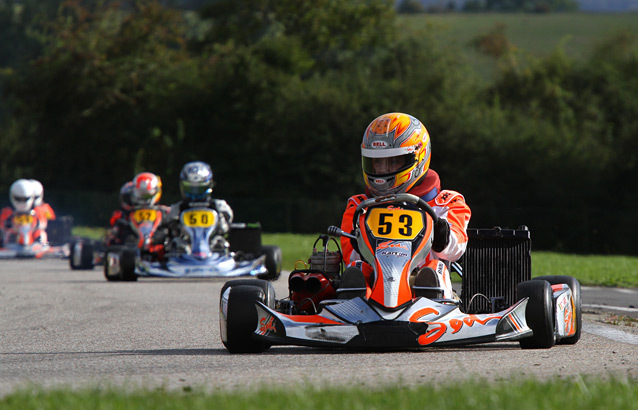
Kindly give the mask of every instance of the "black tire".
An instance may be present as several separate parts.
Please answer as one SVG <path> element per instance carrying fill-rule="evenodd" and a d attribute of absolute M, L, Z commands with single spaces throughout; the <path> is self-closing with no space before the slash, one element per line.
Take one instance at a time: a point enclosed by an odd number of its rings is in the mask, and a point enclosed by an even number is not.
<path fill-rule="evenodd" d="M 91 270 L 94 266 L 94 245 L 91 240 L 79 239 L 73 241 L 70 245 L 70 251 L 69 262 L 71 270 Z M 76 253 L 77 249 L 75 248 L 79 248 L 79 255 Z"/>
<path fill-rule="evenodd" d="M 566 337 L 558 340 L 556 344 L 573 344 L 577 343 L 581 336 L 582 322 L 581 297 L 581 287 L 579 281 L 571 276 L 563 275 L 549 275 L 547 276 L 541 276 L 533 278 L 533 280 L 544 280 L 550 283 L 550 285 L 563 284 L 567 284 L 571 289 L 574 305 L 574 313 L 576 321 L 576 333 L 572 336 Z"/>
<path fill-rule="evenodd" d="M 260 301 L 272 309 L 275 304 L 275 298 L 274 289 L 270 283 L 264 280 L 254 279 L 246 279 L 244 280 L 234 280 L 225 284 L 221 290 L 220 305 L 220 330 L 222 335 L 222 342 L 230 353 L 260 353 L 266 350 L 270 345 L 252 337 L 257 326 L 257 313 L 255 302 Z M 226 309 L 226 318 L 223 314 L 223 294 L 230 288 Z M 224 333 L 227 340 L 223 339 Z"/>
<path fill-rule="evenodd" d="M 105 251 L 104 260 L 104 275 L 107 281 L 137 281 L 137 275 L 135 274 L 136 252 L 133 250 L 119 247 L 117 248 L 112 248 Z M 115 274 L 110 274 L 109 255 L 113 253 L 119 254 L 120 271 Z"/>
<path fill-rule="evenodd" d="M 120 256 L 120 262 L 121 276 L 123 281 L 137 281 L 137 275 L 135 274 L 136 260 L 136 251 L 131 249 L 124 249 Z"/>
<path fill-rule="evenodd" d="M 554 326 L 554 321 L 552 301 L 552 290 L 549 282 L 542 280 L 531 280 L 522 282 L 517 285 L 517 294 L 518 300 L 528 297 L 529 299 L 526 310 L 526 319 L 528 326 L 533 330 L 533 335 L 520 340 L 520 344 L 521 348 L 526 349 L 551 348 L 555 343 Z"/>
<path fill-rule="evenodd" d="M 265 245 L 261 247 L 262 251 L 262 255 L 266 255 L 265 264 L 268 273 L 259 276 L 260 279 L 264 279 L 268 280 L 273 281 L 277 280 L 280 276 L 282 265 L 282 253 L 281 249 L 277 246 L 273 245 Z"/>
<path fill-rule="evenodd" d="M 105 279 L 110 282 L 118 281 L 122 281 L 119 275 L 111 275 L 110 272 L 109 255 L 110 257 L 111 252 L 107 250 L 104 255 L 104 264 L 103 268 Z"/>

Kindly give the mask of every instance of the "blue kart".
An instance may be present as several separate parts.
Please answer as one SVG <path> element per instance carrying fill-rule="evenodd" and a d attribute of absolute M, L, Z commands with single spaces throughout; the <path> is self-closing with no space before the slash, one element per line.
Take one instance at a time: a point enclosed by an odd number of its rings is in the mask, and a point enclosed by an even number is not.
<path fill-rule="evenodd" d="M 270 280 L 275 280 L 279 277 L 281 270 L 282 253 L 280 247 L 269 245 L 261 246 L 261 229 L 259 224 L 232 224 L 228 243 L 216 234 L 220 225 L 218 213 L 214 209 L 199 207 L 183 210 L 179 217 L 178 235 L 166 235 L 156 232 L 162 229 L 157 223 L 158 216 L 152 220 L 131 218 L 131 222 L 141 241 L 150 237 L 155 244 L 165 236 L 162 252 L 145 252 L 143 247 L 116 247 L 107 249 L 104 259 L 104 267 L 105 277 L 110 281 L 133 281 L 140 277 L 185 278 L 225 278 L 248 277 Z M 214 244 L 222 242 L 219 247 Z"/>

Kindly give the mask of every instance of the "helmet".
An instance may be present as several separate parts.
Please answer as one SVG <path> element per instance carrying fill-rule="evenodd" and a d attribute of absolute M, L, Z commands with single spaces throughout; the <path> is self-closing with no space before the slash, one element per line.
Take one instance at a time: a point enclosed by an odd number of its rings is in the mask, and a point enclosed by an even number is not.
<path fill-rule="evenodd" d="M 121 186 L 119 195 L 120 203 L 121 208 L 125 210 L 130 210 L 133 205 L 132 201 L 133 183 L 132 181 L 128 181 Z"/>
<path fill-rule="evenodd" d="M 213 190 L 213 173 L 210 167 L 207 163 L 199 161 L 186 163 L 183 167 L 180 174 L 180 190 L 183 198 L 191 200 L 208 200 Z"/>
<path fill-rule="evenodd" d="M 43 201 L 43 186 L 39 181 L 32 179 L 28 180 L 33 184 L 34 192 L 34 207 L 36 207 L 42 205 Z"/>
<path fill-rule="evenodd" d="M 364 134 L 361 148 L 363 173 L 366 186 L 372 195 L 379 196 L 406 192 L 415 185 L 420 178 L 425 175 L 429 167 L 431 156 L 430 138 L 425 126 L 417 119 L 410 115 L 402 113 L 388 113 L 378 117 L 369 124 Z"/>
<path fill-rule="evenodd" d="M 19 212 L 28 212 L 32 210 L 34 204 L 35 194 L 34 184 L 30 180 L 24 179 L 19 179 L 12 184 L 10 188 L 10 200 L 15 210 Z"/>
<path fill-rule="evenodd" d="M 132 194 L 131 196 L 133 205 L 155 205 L 159 200 L 162 193 L 162 185 L 160 177 L 150 172 L 143 172 L 134 177 L 132 181 Z"/>

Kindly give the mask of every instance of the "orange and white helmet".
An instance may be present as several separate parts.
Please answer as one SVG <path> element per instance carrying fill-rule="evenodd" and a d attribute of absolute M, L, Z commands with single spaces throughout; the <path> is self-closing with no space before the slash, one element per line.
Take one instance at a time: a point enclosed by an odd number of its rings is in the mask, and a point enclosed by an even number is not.
<path fill-rule="evenodd" d="M 10 200 L 12 205 L 17 212 L 27 212 L 31 211 L 34 205 L 35 197 L 35 188 L 31 180 L 23 179 L 18 179 L 10 186 Z"/>
<path fill-rule="evenodd" d="M 134 177 L 131 197 L 132 201 L 135 206 L 148 205 L 146 206 L 155 205 L 159 200 L 162 193 L 162 183 L 160 177 L 150 172 L 142 172 Z"/>
<path fill-rule="evenodd" d="M 420 178 L 425 175 L 429 167 L 431 156 L 431 146 L 428 132 L 424 125 L 417 119 L 410 115 L 402 113 L 388 113 L 378 117 L 369 124 L 364 134 L 361 148 L 363 173 L 366 186 L 374 197 L 406 192 L 415 185 Z"/>

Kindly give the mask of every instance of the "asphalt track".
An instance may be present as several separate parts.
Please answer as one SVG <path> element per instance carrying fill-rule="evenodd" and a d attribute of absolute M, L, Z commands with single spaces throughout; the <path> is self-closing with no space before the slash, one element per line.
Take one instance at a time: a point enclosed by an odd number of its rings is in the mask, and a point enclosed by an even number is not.
<path fill-rule="evenodd" d="M 100 268 L 90 271 L 71 271 L 66 260 L 0 260 L 0 396 L 22 387 L 106 387 L 186 389 L 199 388 L 209 390 L 242 388 L 313 386 L 365 386 L 439 384 L 468 379 L 507 380 L 518 378 L 580 377 L 586 375 L 638 379 L 638 326 L 620 326 L 606 323 L 610 314 L 638 317 L 638 290 L 583 288 L 584 328 L 581 339 L 575 346 L 562 345 L 546 350 L 521 350 L 518 343 L 507 342 L 477 345 L 459 348 L 428 348 L 416 351 L 372 352 L 356 352 L 294 347 L 273 347 L 263 354 L 231 355 L 225 350 L 219 338 L 218 319 L 219 292 L 223 284 L 222 280 L 170 280 L 142 279 L 135 283 L 107 283 Z M 287 294 L 285 277 L 274 283 L 278 297 Z"/>

